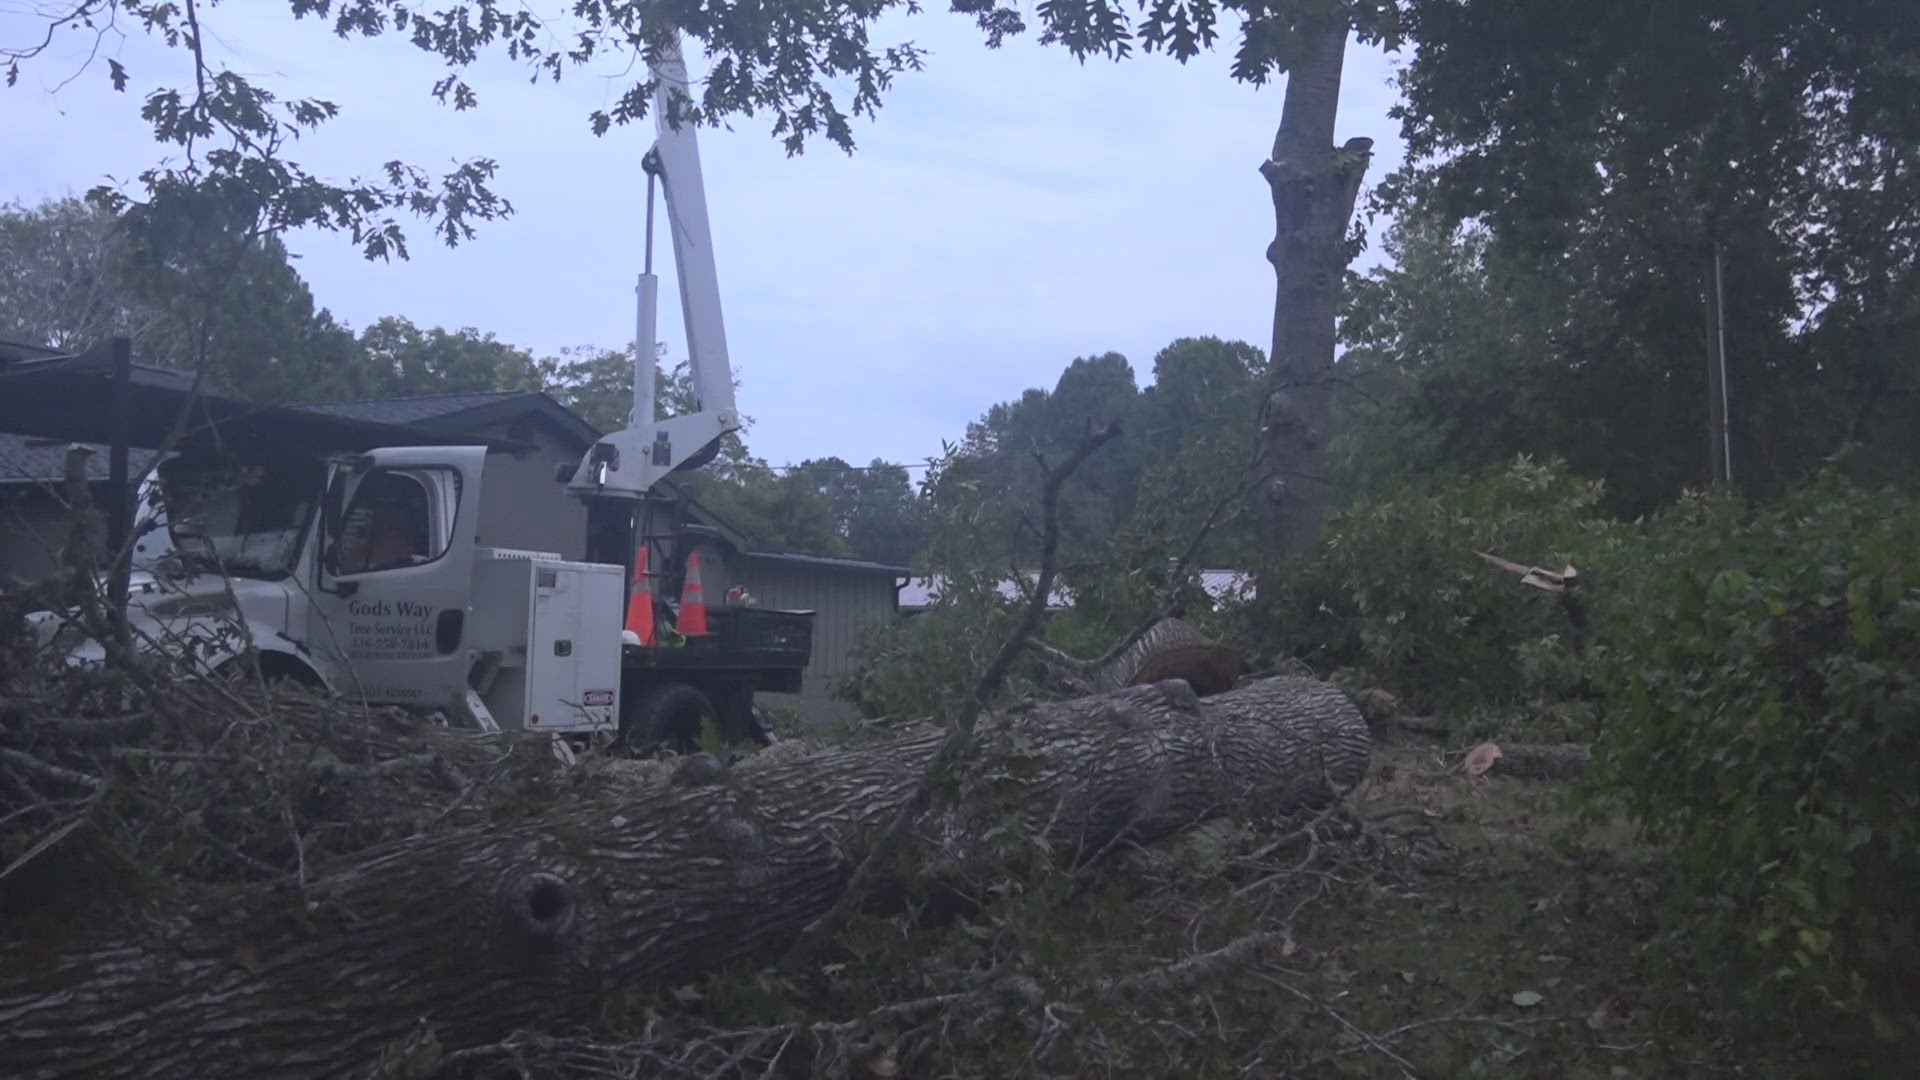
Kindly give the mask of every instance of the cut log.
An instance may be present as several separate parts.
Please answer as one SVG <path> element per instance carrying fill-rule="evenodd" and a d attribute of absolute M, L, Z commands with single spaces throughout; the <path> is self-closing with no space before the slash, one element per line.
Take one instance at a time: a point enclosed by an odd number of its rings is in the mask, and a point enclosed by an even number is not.
<path fill-rule="evenodd" d="M 1534 744 L 1484 743 L 1470 754 L 1463 766 L 1471 775 L 1504 776 L 1519 778 L 1560 780 L 1577 776 L 1591 764 L 1592 756 L 1589 746 L 1575 743 L 1553 744 Z"/>
<path fill-rule="evenodd" d="M 1200 697 L 1218 694 L 1231 688 L 1243 669 L 1245 658 L 1240 652 L 1209 638 L 1184 620 L 1169 618 L 1159 621 L 1132 646 L 1090 672 L 1088 678 L 1094 690 L 1103 691 L 1179 678 L 1189 683 Z"/>
<path fill-rule="evenodd" d="M 384 844 L 305 888 L 204 891 L 61 939 L 0 943 L 0 1055 L 9 1077 L 324 1077 L 356 1074 L 425 1025 L 445 1050 L 488 1043 L 521 1026 L 590 1019 L 609 994 L 694 980 L 722 965 L 768 958 L 831 904 L 873 835 L 909 796 L 943 734 L 925 726 L 886 741 L 835 747 L 777 746 L 731 769 L 639 769 L 609 794 L 508 826 L 471 828 Z M 982 721 L 976 767 L 1023 775 L 996 805 L 938 810 L 920 830 L 939 855 L 964 853 L 989 813 L 1043 835 L 1056 853 L 1096 852 L 1122 833 L 1149 840 L 1223 813 L 1281 809 L 1338 795 L 1363 778 L 1369 751 L 1367 726 L 1346 696 L 1313 679 L 1268 679 L 1203 701 L 1177 681 L 1020 710 Z"/>
<path fill-rule="evenodd" d="M 1567 743 L 1563 744 L 1501 744 L 1501 756 L 1491 770 L 1491 775 L 1536 779 L 1569 779 L 1579 774 L 1591 764 L 1592 756 L 1589 747 L 1583 744 Z"/>
<path fill-rule="evenodd" d="M 1395 717 L 1385 721 L 1390 725 L 1411 733 L 1437 738 L 1446 738 L 1451 736 L 1453 727 L 1444 721 L 1434 717 Z"/>

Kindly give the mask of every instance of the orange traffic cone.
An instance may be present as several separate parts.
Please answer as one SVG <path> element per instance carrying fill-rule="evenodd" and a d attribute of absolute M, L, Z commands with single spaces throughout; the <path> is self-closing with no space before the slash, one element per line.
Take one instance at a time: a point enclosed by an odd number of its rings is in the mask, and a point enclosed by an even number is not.
<path fill-rule="evenodd" d="M 698 554 L 694 552 L 689 554 L 676 627 L 683 636 L 708 635 L 707 608 L 700 576 Z"/>
<path fill-rule="evenodd" d="M 637 547 L 634 574 L 628 600 L 623 637 L 625 643 L 651 647 L 655 645 L 655 619 L 653 590 L 647 570 L 647 542 L 643 539 Z"/>

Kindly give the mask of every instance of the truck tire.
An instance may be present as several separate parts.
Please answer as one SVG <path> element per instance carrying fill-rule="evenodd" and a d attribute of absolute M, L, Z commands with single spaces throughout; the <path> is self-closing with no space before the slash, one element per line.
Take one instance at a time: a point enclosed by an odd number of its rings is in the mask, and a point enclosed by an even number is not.
<path fill-rule="evenodd" d="M 657 745 L 683 752 L 689 751 L 697 745 L 703 723 L 709 720 L 718 723 L 717 711 L 707 695 L 694 686 L 685 683 L 665 682 L 642 690 L 624 716 L 620 733 L 630 752 Z"/>
<path fill-rule="evenodd" d="M 289 684 L 303 690 L 323 693 L 327 691 L 326 684 L 311 668 L 293 658 L 281 653 L 263 652 L 258 655 L 259 677 L 270 689 Z M 215 669 L 215 676 L 226 680 L 250 682 L 254 677 L 253 658 L 245 654 L 228 659 Z"/>

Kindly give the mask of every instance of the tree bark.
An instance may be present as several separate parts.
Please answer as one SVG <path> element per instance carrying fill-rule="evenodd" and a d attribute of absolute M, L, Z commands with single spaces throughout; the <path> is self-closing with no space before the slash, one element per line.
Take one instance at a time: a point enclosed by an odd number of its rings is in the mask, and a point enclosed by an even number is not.
<path fill-rule="evenodd" d="M 1210 638 L 1180 618 L 1162 618 L 1120 642 L 1102 657 L 1089 660 L 1073 656 L 1035 637 L 1025 642 L 1052 670 L 1064 685 L 1088 693 L 1106 692 L 1127 686 L 1177 679 L 1184 680 L 1202 698 L 1231 689 L 1245 667 L 1245 657 L 1239 651 Z"/>
<path fill-rule="evenodd" d="M 607 793 L 511 826 L 470 828 L 382 845 L 301 890 L 208 890 L 62 940 L 0 944 L 0 1059 L 10 1077 L 322 1077 L 361 1074 L 393 1048 L 430 1031 L 444 1051 L 488 1043 L 526 1024 L 589 1020 L 613 994 L 694 979 L 724 964 L 767 959 L 833 902 L 873 837 L 913 792 L 945 733 L 925 726 L 884 742 L 821 748 L 780 745 L 726 772 L 697 756 L 669 776 L 637 766 Z M 1123 833 L 1149 840 L 1227 811 L 1272 810 L 1339 795 L 1364 776 L 1369 748 L 1365 723 L 1344 695 L 1314 680 L 1281 677 L 1202 700 L 1177 681 L 997 714 L 978 728 L 979 750 L 958 779 L 975 796 L 925 817 L 916 831 L 931 861 L 969 857 L 986 823 L 1020 825 L 1066 857 L 1100 850 Z"/>
<path fill-rule="evenodd" d="M 1338 304 L 1347 261 L 1345 235 L 1371 153 L 1372 140 L 1357 138 L 1338 148 L 1332 145 L 1348 28 L 1344 19 L 1331 19 L 1304 29 L 1305 51 L 1289 72 L 1280 123 L 1271 157 L 1260 168 L 1272 192 L 1276 229 L 1267 256 L 1276 273 L 1276 302 L 1262 432 L 1267 469 L 1276 474 L 1265 490 L 1261 508 L 1276 554 L 1291 555 L 1307 549 L 1317 538 L 1325 499 L 1324 460 L 1329 437 Z"/>
<path fill-rule="evenodd" d="M 1229 690 L 1241 673 L 1245 660 L 1241 653 L 1210 638 L 1180 618 L 1166 618 L 1157 623 L 1132 646 L 1090 672 L 1089 681 L 1096 691 L 1106 691 L 1130 685 L 1176 678 L 1185 680 L 1202 697 Z"/>

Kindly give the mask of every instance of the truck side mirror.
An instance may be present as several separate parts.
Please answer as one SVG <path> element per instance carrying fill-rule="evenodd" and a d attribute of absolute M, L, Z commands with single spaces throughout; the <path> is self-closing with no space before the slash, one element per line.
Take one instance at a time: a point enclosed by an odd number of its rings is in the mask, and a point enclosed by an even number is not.
<path fill-rule="evenodd" d="M 358 591 L 359 582 L 336 582 L 329 585 L 325 578 L 337 576 L 340 572 L 339 559 L 339 540 L 343 532 L 344 504 L 348 473 L 344 471 L 336 471 L 322 499 L 319 561 L 322 578 L 318 586 L 323 590 L 342 597 L 349 597 Z M 354 473 L 365 472 L 356 460 Z"/>
<path fill-rule="evenodd" d="M 323 575 L 318 587 L 322 590 L 344 598 L 353 596 L 359 589 L 360 585 L 359 581 L 335 581 L 329 584 L 327 578 L 336 577 L 340 573 L 339 560 L 339 544 L 337 539 L 327 539 L 320 550 L 320 567 Z"/>

